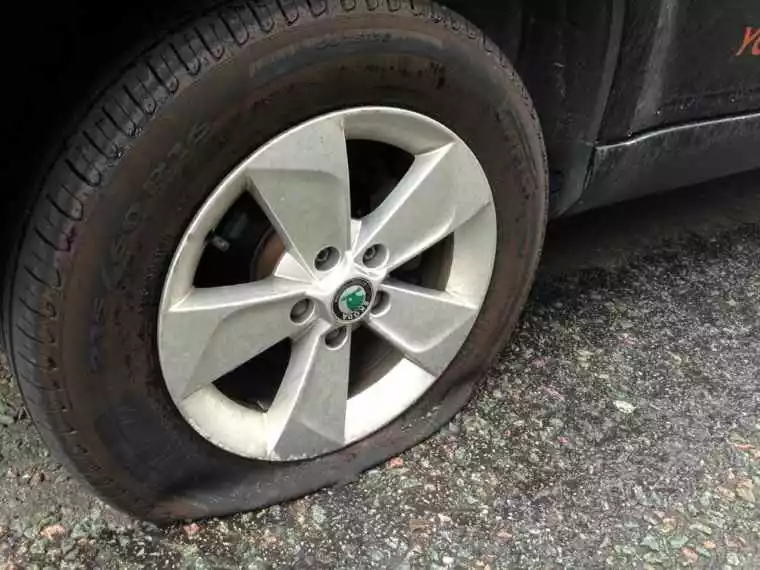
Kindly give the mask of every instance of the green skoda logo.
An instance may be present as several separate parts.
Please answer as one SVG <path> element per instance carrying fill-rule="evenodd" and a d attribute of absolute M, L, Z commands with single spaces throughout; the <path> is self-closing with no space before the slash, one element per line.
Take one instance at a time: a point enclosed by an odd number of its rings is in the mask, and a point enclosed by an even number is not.
<path fill-rule="evenodd" d="M 355 286 L 350 289 L 345 291 L 344 292 L 340 299 L 341 304 L 345 306 L 350 312 L 358 309 L 363 305 L 366 295 L 365 291 L 360 286 Z"/>
<path fill-rule="evenodd" d="M 370 283 L 366 279 L 356 278 L 344 284 L 334 297 L 333 304 L 333 310 L 335 315 L 339 320 L 349 322 L 357 319 L 363 316 L 369 307 L 372 299 L 372 291 Z"/>

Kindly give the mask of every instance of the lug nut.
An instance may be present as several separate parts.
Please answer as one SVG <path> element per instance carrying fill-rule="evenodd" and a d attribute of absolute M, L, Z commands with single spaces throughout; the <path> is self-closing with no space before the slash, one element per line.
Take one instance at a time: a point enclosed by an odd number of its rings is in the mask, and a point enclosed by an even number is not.
<path fill-rule="evenodd" d="M 371 246 L 364 252 L 363 256 L 363 260 L 365 264 L 372 261 L 376 256 L 377 254 L 377 246 Z"/>
<path fill-rule="evenodd" d="M 340 254 L 336 248 L 332 247 L 326 247 L 318 252 L 314 261 L 314 265 L 317 270 L 323 271 L 327 271 L 331 269 L 337 264 L 340 259 Z"/>
<path fill-rule="evenodd" d="M 388 255 L 388 251 L 385 246 L 378 244 L 374 244 L 365 250 L 362 257 L 362 261 L 365 266 L 372 268 L 376 268 L 381 266 L 387 261 Z"/>

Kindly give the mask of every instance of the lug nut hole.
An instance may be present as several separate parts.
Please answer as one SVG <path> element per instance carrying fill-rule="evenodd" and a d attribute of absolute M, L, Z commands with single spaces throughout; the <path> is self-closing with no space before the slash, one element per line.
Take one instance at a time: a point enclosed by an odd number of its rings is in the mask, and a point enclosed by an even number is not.
<path fill-rule="evenodd" d="M 366 266 L 372 268 L 376 268 L 386 263 L 388 258 L 388 251 L 386 247 L 380 244 L 375 244 L 365 250 L 362 257 L 362 263 Z"/>
<path fill-rule="evenodd" d="M 340 259 L 340 253 L 335 247 L 326 247 L 318 252 L 315 258 L 314 263 L 315 268 L 320 271 L 328 271 L 337 265 Z"/>
<path fill-rule="evenodd" d="M 327 347 L 334 350 L 342 347 L 346 343 L 348 336 L 348 331 L 347 327 L 339 327 L 327 333 L 324 340 Z"/>
<path fill-rule="evenodd" d="M 314 308 L 313 302 L 308 299 L 302 299 L 295 304 L 291 310 L 290 317 L 293 322 L 297 324 L 301 324 L 307 321 L 312 315 Z"/>
<path fill-rule="evenodd" d="M 380 316 L 387 312 L 390 307 L 390 297 L 387 293 L 383 291 L 379 291 L 376 295 L 372 306 L 371 313 L 374 316 Z"/>

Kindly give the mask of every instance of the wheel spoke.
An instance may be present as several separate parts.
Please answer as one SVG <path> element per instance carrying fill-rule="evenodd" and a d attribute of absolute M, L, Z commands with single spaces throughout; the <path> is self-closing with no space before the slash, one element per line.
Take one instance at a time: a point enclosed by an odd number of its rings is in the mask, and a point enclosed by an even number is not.
<path fill-rule="evenodd" d="M 490 189 L 478 161 L 469 149 L 461 143 L 450 143 L 440 148 L 417 156 L 410 169 L 383 203 L 363 219 L 356 249 L 357 256 L 361 256 L 366 248 L 376 244 L 381 244 L 389 250 L 388 270 L 392 270 L 425 251 L 458 228 L 491 202 Z"/>
<path fill-rule="evenodd" d="M 251 183 L 251 191 L 293 256 L 313 273 L 315 256 L 324 248 L 332 247 L 343 253 L 350 245 L 350 195 L 348 162 L 345 136 L 341 119 L 332 117 L 308 123 L 277 138 L 254 155 L 246 166 L 246 173 Z"/>
<path fill-rule="evenodd" d="M 267 415 L 267 427 L 270 457 L 281 459 L 295 459 L 317 455 L 343 446 L 345 438 L 345 421 L 348 392 L 350 349 L 350 331 L 346 332 L 347 336 L 341 348 L 330 349 L 325 343 L 325 335 L 330 327 L 325 323 L 316 326 L 294 344 L 289 365 L 274 401 Z"/>
<path fill-rule="evenodd" d="M 300 324 L 293 323 L 289 315 L 295 304 L 304 297 L 305 284 L 276 278 L 271 278 L 249 284 L 195 290 L 168 309 L 162 316 L 159 328 L 159 349 L 162 367 L 167 384 L 175 398 L 183 399 L 199 389 L 210 384 L 255 356 L 308 325 L 310 319 L 302 319 Z"/>
<path fill-rule="evenodd" d="M 379 315 L 372 315 L 368 322 L 369 327 L 393 345 L 408 358 L 428 372 L 436 376 L 442 373 L 454 357 L 466 338 L 477 315 L 478 307 L 455 297 L 448 293 L 423 288 L 394 281 L 385 284 L 382 289 L 389 297 L 389 305 L 387 310 Z"/>

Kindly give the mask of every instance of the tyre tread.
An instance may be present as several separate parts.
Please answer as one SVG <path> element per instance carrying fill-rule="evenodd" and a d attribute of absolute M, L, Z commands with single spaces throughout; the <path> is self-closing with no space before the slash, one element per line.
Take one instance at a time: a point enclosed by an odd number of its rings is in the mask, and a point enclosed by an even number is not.
<path fill-rule="evenodd" d="M 480 29 L 444 6 L 421 0 L 247 0 L 216 7 L 202 17 L 165 34 L 162 39 L 134 60 L 81 117 L 81 121 L 40 185 L 34 207 L 27 212 L 22 222 L 22 239 L 13 258 L 3 290 L 10 313 L 4 316 L 11 368 L 17 377 L 28 409 L 44 439 L 60 459 L 109 502 L 143 516 L 151 514 L 152 500 L 105 472 L 89 448 L 87 435 L 77 429 L 57 359 L 60 343 L 56 337 L 62 309 L 61 303 L 67 264 L 75 246 L 78 225 L 86 222 L 89 204 L 98 199 L 106 175 L 159 110 L 186 85 L 235 51 L 285 28 L 343 14 L 384 12 L 395 17 L 423 18 L 477 44 L 496 63 L 516 77 L 507 59 Z M 523 87 L 522 96 L 530 101 Z"/>

